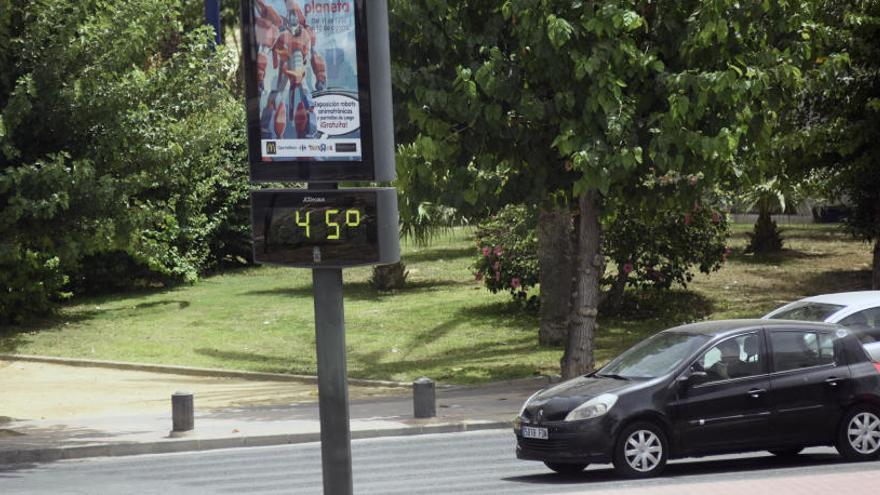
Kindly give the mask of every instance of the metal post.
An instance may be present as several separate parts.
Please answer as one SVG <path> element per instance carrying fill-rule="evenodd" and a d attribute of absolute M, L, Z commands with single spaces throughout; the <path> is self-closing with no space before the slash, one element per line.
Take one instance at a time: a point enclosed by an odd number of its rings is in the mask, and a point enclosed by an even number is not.
<path fill-rule="evenodd" d="M 353 495 L 351 444 L 344 321 L 342 269 L 313 269 L 313 279 L 316 337 L 322 452 L 322 467 L 325 495 Z"/>
<path fill-rule="evenodd" d="M 422 377 L 413 382 L 414 418 L 432 418 L 436 416 L 436 404 L 435 383 L 428 378 Z"/>
<path fill-rule="evenodd" d="M 172 418 L 173 428 L 171 432 L 171 436 L 182 436 L 190 432 L 194 429 L 194 403 L 193 394 L 189 392 L 177 392 L 172 395 Z"/>
<path fill-rule="evenodd" d="M 215 30 L 215 44 L 219 46 L 222 44 L 222 29 L 221 25 L 220 2 L 219 0 L 205 0 L 205 14 L 206 24 L 213 26 Z"/>

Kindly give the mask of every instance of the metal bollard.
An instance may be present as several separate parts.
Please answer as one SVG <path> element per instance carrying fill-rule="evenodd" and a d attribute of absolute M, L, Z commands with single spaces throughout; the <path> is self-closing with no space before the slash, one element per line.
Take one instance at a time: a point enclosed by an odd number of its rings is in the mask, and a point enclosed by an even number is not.
<path fill-rule="evenodd" d="M 194 429 L 194 405 L 193 394 L 189 392 L 177 392 L 172 395 L 172 412 L 173 428 L 171 432 L 171 436 L 182 436 Z"/>
<path fill-rule="evenodd" d="M 430 378 L 422 377 L 413 382 L 414 418 L 431 418 L 436 416 L 436 407 L 435 384 Z"/>

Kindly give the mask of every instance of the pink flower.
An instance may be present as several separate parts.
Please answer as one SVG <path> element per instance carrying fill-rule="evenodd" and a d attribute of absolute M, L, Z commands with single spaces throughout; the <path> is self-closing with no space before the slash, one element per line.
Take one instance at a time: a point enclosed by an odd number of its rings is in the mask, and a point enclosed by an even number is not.
<path fill-rule="evenodd" d="M 497 272 L 499 272 L 501 268 L 501 264 L 500 261 L 496 261 L 493 266 L 494 270 Z"/>
<path fill-rule="evenodd" d="M 477 281 L 482 281 L 483 277 L 483 276 L 482 272 L 477 272 L 475 275 L 476 282 Z"/>
<path fill-rule="evenodd" d="M 501 277 L 501 273 L 497 271 L 495 273 L 495 278 L 496 282 L 500 281 Z"/>
<path fill-rule="evenodd" d="M 502 248 L 501 246 L 497 246 L 494 248 L 494 252 L 495 256 L 501 256 L 502 254 Z"/>
<path fill-rule="evenodd" d="M 633 271 L 633 267 L 632 263 L 626 263 L 623 268 L 624 273 L 628 275 Z"/>
<path fill-rule="evenodd" d="M 511 281 L 511 285 L 513 289 L 517 289 L 521 286 L 521 282 L 520 278 L 516 277 L 513 277 Z"/>
<path fill-rule="evenodd" d="M 489 256 L 491 252 L 491 248 L 490 248 L 487 246 L 486 246 L 482 248 L 482 253 L 484 257 L 488 257 Z"/>
<path fill-rule="evenodd" d="M 692 221 L 692 218 L 690 214 L 685 214 L 684 219 L 684 224 L 687 226 L 691 225 Z"/>

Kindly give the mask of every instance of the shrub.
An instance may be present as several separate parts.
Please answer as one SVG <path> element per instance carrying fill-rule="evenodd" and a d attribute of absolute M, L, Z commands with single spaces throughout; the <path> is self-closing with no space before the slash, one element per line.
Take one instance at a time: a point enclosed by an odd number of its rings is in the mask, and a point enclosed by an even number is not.
<path fill-rule="evenodd" d="M 476 236 L 479 255 L 474 265 L 476 278 L 483 281 L 486 287 L 492 292 L 509 291 L 515 300 L 528 305 L 537 304 L 537 297 L 528 291 L 539 282 L 539 265 L 537 255 L 536 214 L 523 205 L 509 205 L 491 217 L 478 224 Z"/>
<path fill-rule="evenodd" d="M 618 217 L 605 220 L 603 252 L 610 264 L 617 267 L 617 273 L 611 272 L 603 280 L 603 288 L 613 297 L 618 297 L 626 286 L 669 288 L 676 285 L 685 286 L 692 280 L 694 269 L 707 273 L 720 269 L 727 256 L 728 221 L 723 213 L 707 208 L 694 208 L 691 212 L 637 210 L 631 207 L 621 207 Z M 479 253 L 473 266 L 477 280 L 481 280 L 491 292 L 509 291 L 515 300 L 530 304 L 537 304 L 537 299 L 530 290 L 539 283 L 540 267 L 538 261 L 536 229 L 537 215 L 524 206 L 507 206 L 497 214 L 481 222 L 477 229 L 477 246 Z"/>
<path fill-rule="evenodd" d="M 98 277 L 133 274 L 118 265 L 144 267 L 164 281 L 189 282 L 225 260 L 247 257 L 247 180 L 243 107 L 233 92 L 237 55 L 222 48 L 214 50 L 208 29 L 184 31 L 181 0 L 129 0 L 121 3 L 86 0 L 0 0 L 0 173 L 0 312 L 0 320 L 17 321 L 30 314 L 46 312 L 54 302 L 69 296 L 70 290 L 101 286 L 100 280 L 85 281 L 93 272 Z"/>

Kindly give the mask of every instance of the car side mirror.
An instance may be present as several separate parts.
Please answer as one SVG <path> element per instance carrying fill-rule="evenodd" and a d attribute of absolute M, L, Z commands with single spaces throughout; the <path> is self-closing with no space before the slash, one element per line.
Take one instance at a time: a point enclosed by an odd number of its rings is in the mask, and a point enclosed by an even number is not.
<path fill-rule="evenodd" d="M 706 378 L 708 375 L 706 371 L 699 369 L 693 369 L 693 368 L 680 376 L 677 381 L 682 383 L 695 382 L 699 382 Z"/>

